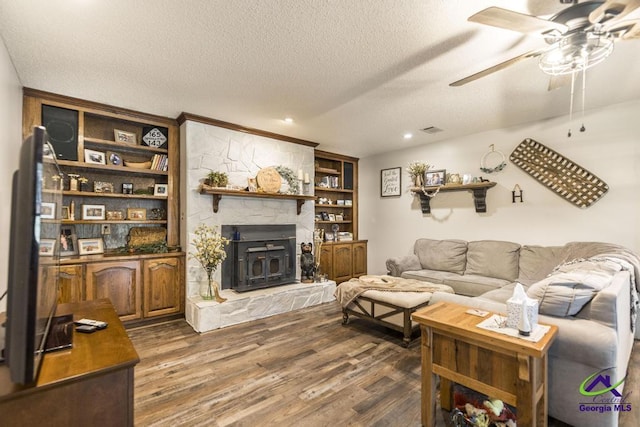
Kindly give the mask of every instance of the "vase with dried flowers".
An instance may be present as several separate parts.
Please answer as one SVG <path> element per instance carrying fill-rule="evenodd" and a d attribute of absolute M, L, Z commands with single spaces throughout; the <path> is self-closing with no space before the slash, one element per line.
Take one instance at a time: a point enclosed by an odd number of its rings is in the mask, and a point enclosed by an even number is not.
<path fill-rule="evenodd" d="M 219 294 L 218 284 L 213 281 L 213 274 L 217 268 L 226 257 L 225 247 L 230 241 L 222 236 L 212 227 L 202 224 L 195 229 L 195 237 L 190 244 L 196 249 L 189 254 L 198 261 L 205 270 L 207 274 L 207 284 L 201 288 L 200 294 L 203 299 L 208 300 L 214 299 L 220 303 L 227 300 Z"/>
<path fill-rule="evenodd" d="M 428 170 L 432 166 L 424 162 L 418 161 L 410 162 L 408 166 L 407 170 L 415 186 L 422 187 L 424 183 L 424 175 Z"/>

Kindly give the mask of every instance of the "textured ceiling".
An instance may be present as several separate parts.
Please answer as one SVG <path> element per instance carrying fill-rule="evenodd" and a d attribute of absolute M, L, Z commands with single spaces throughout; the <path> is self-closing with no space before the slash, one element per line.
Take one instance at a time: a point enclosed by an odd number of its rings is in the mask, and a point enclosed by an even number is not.
<path fill-rule="evenodd" d="M 373 154 L 569 114 L 569 86 L 548 93 L 548 80 L 532 58 L 462 87 L 449 87 L 449 83 L 526 51 L 545 46 L 543 40 L 466 21 L 470 15 L 493 4 L 525 13 L 549 16 L 565 7 L 556 0 L 525 1 L 507 0 L 413 0 L 135 0 L 0 0 L 0 32 L 23 86 L 176 118 L 182 111 L 321 143 L 319 148 L 362 157 Z M 612 57 L 587 72 L 586 109 L 590 109 L 640 98 L 640 40 L 617 42 Z M 433 125 L 445 130 L 431 136 L 418 130 Z M 296 120 L 291 126 L 281 121 L 287 114 Z M 407 141 L 401 136 L 412 131 L 414 138 Z"/>

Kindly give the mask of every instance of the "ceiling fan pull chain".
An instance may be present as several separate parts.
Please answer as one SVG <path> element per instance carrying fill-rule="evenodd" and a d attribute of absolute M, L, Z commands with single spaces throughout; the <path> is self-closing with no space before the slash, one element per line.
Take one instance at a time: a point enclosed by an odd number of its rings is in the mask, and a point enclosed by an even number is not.
<path fill-rule="evenodd" d="M 586 68 L 587 67 L 583 68 L 582 83 L 582 125 L 580 129 L 580 132 L 585 132 L 586 130 L 584 123 L 585 102 L 586 92 Z"/>
<path fill-rule="evenodd" d="M 570 110 L 569 119 L 570 125 L 567 136 L 570 137 L 572 136 L 571 130 L 571 126 L 573 110 L 574 89 L 575 87 L 575 76 L 576 72 L 574 71 L 571 75 L 571 82 L 570 103 Z"/>

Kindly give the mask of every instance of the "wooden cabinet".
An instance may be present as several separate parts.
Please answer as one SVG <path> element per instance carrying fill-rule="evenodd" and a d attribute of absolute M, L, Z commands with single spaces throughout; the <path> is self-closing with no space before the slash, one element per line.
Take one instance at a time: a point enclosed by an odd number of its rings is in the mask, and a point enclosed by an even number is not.
<path fill-rule="evenodd" d="M 143 261 L 144 301 L 144 317 L 147 318 L 169 314 L 173 314 L 180 313 L 184 304 L 183 299 L 183 293 L 180 285 L 183 268 L 181 258 L 163 258 Z"/>
<path fill-rule="evenodd" d="M 138 319 L 142 318 L 142 308 L 140 303 L 141 285 L 142 284 L 140 264 L 136 259 L 131 261 L 123 261 L 92 263 L 86 265 L 86 278 L 87 300 L 110 299 L 122 321 Z"/>
<path fill-rule="evenodd" d="M 34 126 L 44 125 L 54 148 L 57 162 L 64 176 L 44 176 L 44 193 L 62 189 L 62 203 L 53 219 L 42 219 L 44 229 L 51 230 L 49 238 L 72 243 L 62 258 L 59 274 L 58 302 L 73 302 L 110 298 L 122 321 L 129 321 L 184 313 L 184 253 L 172 251 L 180 245 L 179 226 L 179 130 L 176 120 L 56 94 L 25 88 L 23 100 L 23 137 L 30 135 Z M 140 232 L 159 231 L 166 236 L 165 240 L 146 247 L 145 251 L 128 246 L 130 233 L 134 227 L 144 227 L 152 230 L 134 230 Z M 103 242 L 104 253 L 87 254 L 79 248 L 80 238 Z"/>
<path fill-rule="evenodd" d="M 83 265 L 61 265 L 59 271 L 59 276 L 58 303 L 74 303 L 86 300 L 86 291 L 83 276 Z"/>
<path fill-rule="evenodd" d="M 353 241 L 349 242 L 344 242 L 324 243 L 321 249 L 321 260 L 320 264 L 321 272 L 328 274 L 329 278 L 339 284 L 352 278 L 366 274 L 367 270 L 367 241 Z"/>

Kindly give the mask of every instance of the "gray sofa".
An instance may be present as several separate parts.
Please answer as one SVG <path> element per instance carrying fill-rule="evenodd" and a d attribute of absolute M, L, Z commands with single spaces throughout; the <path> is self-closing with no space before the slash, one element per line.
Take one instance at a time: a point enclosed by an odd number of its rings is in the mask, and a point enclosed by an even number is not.
<path fill-rule="evenodd" d="M 614 395 L 617 390 L 622 396 L 630 390 L 622 391 L 622 386 L 598 396 L 585 397 L 580 392 L 580 385 L 591 375 L 600 371 L 604 379 L 608 375 L 612 385 L 625 377 L 633 345 L 638 298 L 640 260 L 637 255 L 618 245 L 595 242 L 572 242 L 562 246 L 530 246 L 504 241 L 476 241 L 419 239 L 415 242 L 413 255 L 388 259 L 386 263 L 389 275 L 451 285 L 456 294 L 435 292 L 430 302 L 447 301 L 500 313 L 506 313 L 506 301 L 510 298 L 517 283 L 521 283 L 530 297 L 539 298 L 539 322 L 558 325 L 559 333 L 549 352 L 549 415 L 574 426 L 618 426 L 619 408 L 625 409 L 624 398 Z M 600 404 L 580 405 L 586 402 L 606 402 L 623 403 L 618 407 Z M 600 413 L 592 408 L 606 408 Z M 593 392 L 605 387 L 597 386 Z"/>

